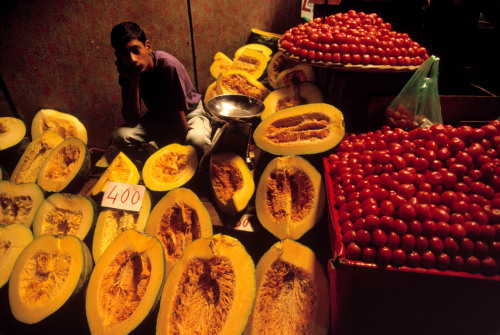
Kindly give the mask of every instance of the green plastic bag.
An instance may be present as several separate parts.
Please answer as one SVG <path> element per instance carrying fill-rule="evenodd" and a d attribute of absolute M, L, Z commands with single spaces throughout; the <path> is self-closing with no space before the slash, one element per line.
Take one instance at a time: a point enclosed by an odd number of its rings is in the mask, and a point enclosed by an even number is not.
<path fill-rule="evenodd" d="M 387 124 L 392 127 L 401 128 L 405 130 L 409 130 L 421 127 L 426 127 L 435 124 L 443 124 L 438 88 L 439 62 L 439 57 L 431 56 L 419 67 L 400 92 L 387 108 L 385 112 L 387 120 Z"/>

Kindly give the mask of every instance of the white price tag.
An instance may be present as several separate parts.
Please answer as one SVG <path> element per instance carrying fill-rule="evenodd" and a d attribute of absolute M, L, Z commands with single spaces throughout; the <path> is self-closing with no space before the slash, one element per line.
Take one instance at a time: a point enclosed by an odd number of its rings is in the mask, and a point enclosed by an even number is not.
<path fill-rule="evenodd" d="M 236 230 L 240 230 L 244 231 L 253 232 L 254 230 L 254 229 L 250 221 L 250 218 L 251 216 L 247 214 L 243 214 L 242 216 L 234 228 Z"/>
<path fill-rule="evenodd" d="M 134 185 L 115 182 L 108 182 L 101 204 L 102 207 L 108 207 L 125 210 L 134 211 L 140 211 L 145 191 L 145 186 L 141 185 Z"/>

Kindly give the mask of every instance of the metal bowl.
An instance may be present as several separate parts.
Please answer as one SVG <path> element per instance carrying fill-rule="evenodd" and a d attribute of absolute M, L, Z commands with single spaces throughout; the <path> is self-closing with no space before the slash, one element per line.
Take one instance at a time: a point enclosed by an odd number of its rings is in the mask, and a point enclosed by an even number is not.
<path fill-rule="evenodd" d="M 265 108 L 263 102 L 260 100 L 249 96 L 234 94 L 222 94 L 214 97 L 208 100 L 206 106 L 210 113 L 223 120 L 229 122 L 251 122 L 262 114 Z"/>

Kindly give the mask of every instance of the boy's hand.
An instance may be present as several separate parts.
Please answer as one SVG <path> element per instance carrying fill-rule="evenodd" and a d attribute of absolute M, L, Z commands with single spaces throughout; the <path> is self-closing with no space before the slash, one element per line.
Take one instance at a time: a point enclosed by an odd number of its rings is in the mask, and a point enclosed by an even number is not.
<path fill-rule="evenodd" d="M 133 80 L 138 80 L 139 78 L 139 74 L 131 71 L 118 59 L 115 62 L 116 67 L 119 74 L 121 76 L 128 79 Z"/>

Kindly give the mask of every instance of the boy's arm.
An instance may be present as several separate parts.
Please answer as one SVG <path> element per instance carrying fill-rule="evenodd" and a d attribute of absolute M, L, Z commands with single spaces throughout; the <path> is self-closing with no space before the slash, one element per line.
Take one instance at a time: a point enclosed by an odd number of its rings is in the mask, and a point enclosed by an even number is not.
<path fill-rule="evenodd" d="M 121 62 L 117 61 L 116 63 L 117 69 L 119 73 L 119 82 L 122 88 L 122 115 L 126 123 L 137 123 L 139 119 L 140 113 L 140 106 L 139 85 L 140 79 L 139 75 L 131 73 L 125 70 Z"/>

